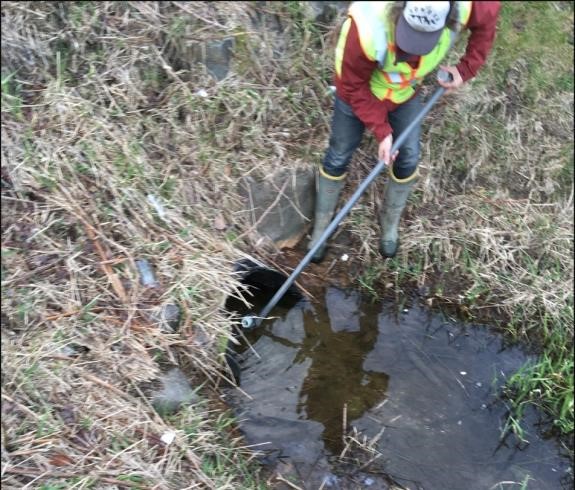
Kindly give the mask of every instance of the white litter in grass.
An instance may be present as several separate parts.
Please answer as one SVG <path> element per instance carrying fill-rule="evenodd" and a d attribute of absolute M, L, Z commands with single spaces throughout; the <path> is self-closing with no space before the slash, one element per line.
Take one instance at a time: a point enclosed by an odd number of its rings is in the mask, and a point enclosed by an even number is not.
<path fill-rule="evenodd" d="M 463 376 L 467 375 L 467 372 L 466 371 L 462 371 L 459 373 Z"/>
<path fill-rule="evenodd" d="M 148 194 L 147 197 L 148 202 L 152 205 L 158 214 L 161 219 L 166 220 L 166 215 L 165 211 L 163 207 L 155 196 L 151 194 Z"/>
<path fill-rule="evenodd" d="M 208 97 L 208 92 L 204 89 L 200 89 L 194 94 L 204 98 Z"/>
<path fill-rule="evenodd" d="M 342 255 L 341 259 L 344 263 L 345 262 L 349 260 L 349 258 L 348 254 L 343 254 L 345 255 Z"/>
<path fill-rule="evenodd" d="M 166 431 L 161 437 L 161 441 L 165 443 L 166 445 L 170 445 L 175 439 L 176 435 L 176 433 L 172 431 Z"/>

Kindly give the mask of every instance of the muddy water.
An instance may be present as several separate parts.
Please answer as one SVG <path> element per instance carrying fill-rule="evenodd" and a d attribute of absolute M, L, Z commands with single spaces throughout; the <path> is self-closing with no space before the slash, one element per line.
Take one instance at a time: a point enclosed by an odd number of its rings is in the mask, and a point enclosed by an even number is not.
<path fill-rule="evenodd" d="M 241 371 L 240 388 L 230 395 L 230 403 L 241 421 L 240 426 L 249 442 L 258 445 L 267 462 L 288 461 L 303 488 L 389 488 L 377 475 L 386 474 L 405 488 L 433 490 L 480 490 L 521 487 L 527 481 L 526 488 L 546 490 L 567 488 L 571 469 L 556 442 L 541 438 L 534 423 L 537 418 L 527 422 L 527 444 L 520 443 L 513 435 L 501 440 L 501 430 L 505 421 L 506 407 L 495 395 L 498 387 L 528 359 L 518 348 L 505 348 L 500 339 L 481 327 L 465 327 L 416 307 L 408 308 L 398 315 L 381 304 L 364 301 L 357 293 L 327 288 L 323 305 L 313 305 L 303 300 L 288 308 L 275 308 L 276 319 L 268 321 L 248 336 L 249 345 L 237 358 Z M 351 480 L 338 472 L 336 456 L 342 451 L 344 430 L 371 441 L 378 458 Z"/>

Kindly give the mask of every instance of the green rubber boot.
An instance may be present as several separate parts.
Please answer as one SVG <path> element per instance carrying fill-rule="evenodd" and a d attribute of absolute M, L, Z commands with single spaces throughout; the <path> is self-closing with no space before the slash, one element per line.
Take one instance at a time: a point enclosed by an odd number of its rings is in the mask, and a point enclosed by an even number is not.
<path fill-rule="evenodd" d="M 390 258 L 395 256 L 399 247 L 398 229 L 400 218 L 412 189 L 416 182 L 418 174 L 417 170 L 410 176 L 404 179 L 398 179 L 393 174 L 393 169 L 389 173 L 389 179 L 386 185 L 384 193 L 383 205 L 379 217 L 381 229 L 380 252 L 384 257 Z"/>
<path fill-rule="evenodd" d="M 333 177 L 326 174 L 320 167 L 318 186 L 318 191 L 316 196 L 315 207 L 314 229 L 309 243 L 307 248 L 308 252 L 317 242 L 332 220 L 338 201 L 340 194 L 345 182 L 345 174 L 339 177 Z M 316 251 L 311 260 L 312 262 L 317 263 L 322 261 L 326 250 L 326 242 Z"/>

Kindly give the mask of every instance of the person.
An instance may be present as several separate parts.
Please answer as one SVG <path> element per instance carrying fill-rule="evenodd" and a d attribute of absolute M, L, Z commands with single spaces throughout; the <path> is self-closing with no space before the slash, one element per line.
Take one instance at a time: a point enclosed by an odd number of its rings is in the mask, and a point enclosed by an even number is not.
<path fill-rule="evenodd" d="M 409 1 L 403 2 L 381 1 L 361 1 L 350 4 L 347 18 L 341 28 L 335 54 L 335 79 L 336 93 L 329 142 L 318 176 L 314 226 L 308 249 L 315 245 L 333 218 L 351 158 L 361 141 L 366 128 L 372 132 L 378 142 L 378 159 L 386 161 L 389 177 L 384 189 L 382 206 L 379 212 L 381 231 L 379 250 L 384 257 L 393 257 L 398 249 L 398 228 L 401 215 L 417 179 L 417 170 L 420 148 L 420 123 L 410 134 L 397 153 L 390 155 L 394 137 L 400 134 L 420 111 L 422 104 L 418 88 L 424 77 L 439 67 L 451 74 L 451 81 L 438 81 L 449 93 L 474 77 L 485 62 L 494 41 L 500 6 L 499 1 Z M 458 34 L 466 27 L 470 32 L 465 53 L 455 66 L 444 66 L 440 63 L 452 46 Z M 312 257 L 312 262 L 321 262 L 327 249 L 325 242 Z"/>

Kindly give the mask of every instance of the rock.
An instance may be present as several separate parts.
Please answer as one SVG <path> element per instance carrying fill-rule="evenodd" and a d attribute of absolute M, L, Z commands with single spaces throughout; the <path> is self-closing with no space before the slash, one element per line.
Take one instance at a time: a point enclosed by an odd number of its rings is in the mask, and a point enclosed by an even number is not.
<path fill-rule="evenodd" d="M 323 476 L 322 485 L 324 487 L 330 488 L 337 487 L 339 488 L 339 479 L 337 476 L 330 472 Z"/>
<path fill-rule="evenodd" d="M 348 7 L 351 2 L 347 1 L 306 1 L 307 8 L 305 9 L 305 13 L 309 20 L 313 21 L 315 23 L 328 24 L 332 23 L 337 16 L 346 12 Z"/>
<path fill-rule="evenodd" d="M 58 350 L 58 354 L 68 357 L 77 357 L 89 351 L 87 347 L 80 345 L 72 343 L 64 346 Z"/>
<path fill-rule="evenodd" d="M 250 15 L 251 19 L 251 25 L 252 29 L 260 34 L 262 41 L 266 43 L 266 48 L 271 50 L 273 59 L 280 59 L 285 53 L 288 48 L 288 37 L 285 33 L 286 27 L 282 21 L 281 17 L 269 10 L 265 1 L 257 1 L 252 3 L 253 9 Z M 261 54 L 263 49 L 254 45 L 255 54 Z"/>
<path fill-rule="evenodd" d="M 244 197 L 249 215 L 252 219 L 251 226 L 255 228 L 256 234 L 264 240 L 270 240 L 279 248 L 293 248 L 304 236 L 313 216 L 315 193 L 315 180 L 312 168 L 300 168 L 298 169 L 281 169 L 260 182 L 250 177 L 243 179 L 239 192 Z"/>
<path fill-rule="evenodd" d="M 288 490 L 294 487 L 284 483 L 286 480 L 290 482 L 299 481 L 300 477 L 294 465 L 290 461 L 280 460 L 275 466 L 273 475 L 274 475 L 275 484 L 274 488 L 278 490 Z"/>
<path fill-rule="evenodd" d="M 164 305 L 157 311 L 152 314 L 152 321 L 158 324 L 161 330 L 167 333 L 175 333 L 177 330 L 179 325 L 181 314 L 179 306 L 173 303 L 169 303 Z"/>
<path fill-rule="evenodd" d="M 188 380 L 182 371 L 175 367 L 163 375 L 160 380 L 162 384 L 162 389 L 152 394 L 152 403 L 154 407 L 159 413 L 164 414 L 174 413 L 185 404 L 191 404 L 197 401 L 198 397 L 192 388 Z"/>
<path fill-rule="evenodd" d="M 360 332 L 360 297 L 358 293 L 353 291 L 349 292 L 334 288 L 328 288 L 326 291 L 325 301 L 329 316 L 330 326 L 333 332 Z"/>
<path fill-rule="evenodd" d="M 292 308 L 284 318 L 279 318 L 272 324 L 272 332 L 274 336 L 287 340 L 294 344 L 299 344 L 304 340 L 305 332 L 301 325 L 303 325 L 303 309 Z"/>
<path fill-rule="evenodd" d="M 153 288 L 158 286 L 159 284 L 156 279 L 152 266 L 147 259 L 136 260 L 136 264 L 140 277 L 140 282 L 142 286 L 147 287 Z"/>
<path fill-rule="evenodd" d="M 226 38 L 226 39 L 214 41 L 208 41 L 202 44 L 194 46 L 192 50 L 192 56 L 195 61 L 202 62 L 206 67 L 209 73 L 218 81 L 223 80 L 228 74 L 234 46 L 234 42 L 233 38 Z"/>

